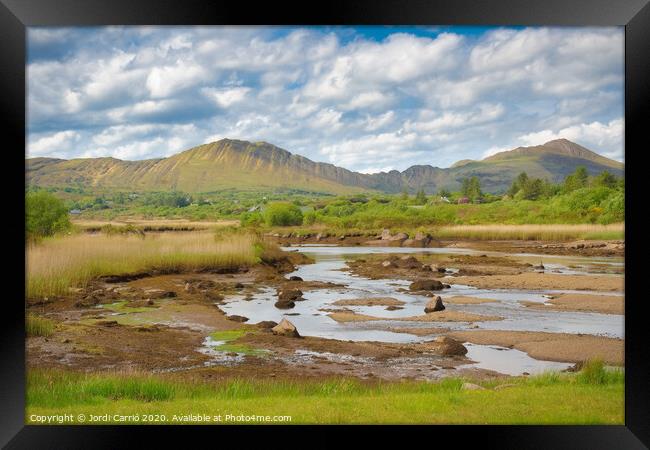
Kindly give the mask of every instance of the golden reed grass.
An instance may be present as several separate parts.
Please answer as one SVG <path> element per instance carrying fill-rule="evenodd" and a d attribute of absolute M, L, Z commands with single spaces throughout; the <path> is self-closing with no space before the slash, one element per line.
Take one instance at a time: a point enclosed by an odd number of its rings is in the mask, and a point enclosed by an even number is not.
<path fill-rule="evenodd" d="M 575 224 L 505 225 L 499 224 L 442 226 L 435 231 L 435 236 L 442 238 L 461 238 L 487 240 L 495 239 L 540 240 L 596 239 L 624 239 L 624 222 L 606 225 L 590 224 Z"/>
<path fill-rule="evenodd" d="M 215 240 L 215 234 L 207 232 L 191 232 L 193 233 L 151 234 L 144 237 L 116 235 L 110 236 L 103 234 L 82 234 L 50 239 L 36 244 L 31 244 L 26 248 L 27 280 L 27 297 L 41 297 L 64 294 L 72 287 L 83 287 L 89 280 L 105 275 L 116 275 L 155 270 L 170 272 L 178 271 L 233 267 L 256 262 L 255 248 L 256 236 L 245 234 L 235 234 Z"/>

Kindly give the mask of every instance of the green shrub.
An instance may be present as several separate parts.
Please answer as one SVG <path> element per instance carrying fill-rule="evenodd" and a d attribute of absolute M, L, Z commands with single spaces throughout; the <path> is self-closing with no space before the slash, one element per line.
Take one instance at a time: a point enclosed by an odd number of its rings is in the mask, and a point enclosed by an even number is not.
<path fill-rule="evenodd" d="M 268 226 L 284 226 L 301 225 L 303 221 L 303 215 L 299 207 L 293 204 L 284 202 L 270 203 L 264 212 L 264 217 L 265 221 Z"/>
<path fill-rule="evenodd" d="M 71 226 L 67 210 L 63 202 L 51 194 L 45 191 L 38 191 L 26 193 L 26 232 L 28 238 L 38 238 L 46 236 L 50 236 L 56 233 L 68 230 Z"/>

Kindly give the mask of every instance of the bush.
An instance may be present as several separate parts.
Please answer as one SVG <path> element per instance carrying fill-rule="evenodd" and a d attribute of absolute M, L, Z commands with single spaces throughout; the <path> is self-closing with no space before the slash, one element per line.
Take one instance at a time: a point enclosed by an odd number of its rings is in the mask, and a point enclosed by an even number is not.
<path fill-rule="evenodd" d="M 299 207 L 290 203 L 278 202 L 269 204 L 264 213 L 264 217 L 265 221 L 268 226 L 283 226 L 302 225 L 303 219 L 303 215 Z"/>
<path fill-rule="evenodd" d="M 30 192 L 26 194 L 26 232 L 28 238 L 37 238 L 46 236 L 50 236 L 56 233 L 68 230 L 71 226 L 67 210 L 63 202 L 50 193 L 42 191 Z"/>

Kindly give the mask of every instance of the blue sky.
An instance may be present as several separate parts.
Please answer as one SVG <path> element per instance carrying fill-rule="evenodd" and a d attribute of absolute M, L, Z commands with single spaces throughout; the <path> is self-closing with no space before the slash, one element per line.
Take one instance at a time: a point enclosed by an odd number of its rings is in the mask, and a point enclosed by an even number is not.
<path fill-rule="evenodd" d="M 175 27 L 29 28 L 28 33 L 28 155 L 67 158 L 109 156 L 129 160 L 164 157 L 200 144 L 226 138 L 269 142 L 317 161 L 328 162 L 357 171 L 403 170 L 416 163 L 446 167 L 461 159 L 475 159 L 520 146 L 540 144 L 563 136 L 610 158 L 623 161 L 624 28 L 428 27 L 320 27 Z"/>

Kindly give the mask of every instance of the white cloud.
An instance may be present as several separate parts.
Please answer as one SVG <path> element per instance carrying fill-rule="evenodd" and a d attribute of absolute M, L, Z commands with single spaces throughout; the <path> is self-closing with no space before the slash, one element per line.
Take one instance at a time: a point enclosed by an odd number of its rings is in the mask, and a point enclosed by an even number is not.
<path fill-rule="evenodd" d="M 315 160 L 325 160 L 356 170 L 373 171 L 419 164 L 448 165 L 460 159 L 475 159 L 520 145 L 564 137 L 618 159 L 622 158 L 623 132 L 623 28 L 555 28 L 493 29 L 479 36 L 413 28 L 412 32 L 388 33 L 386 39 L 375 39 L 360 28 L 194 27 L 109 27 L 90 30 L 42 29 L 28 35 L 31 56 L 28 65 L 28 120 L 30 152 L 56 156 L 105 155 L 128 158 L 154 158 L 222 137 L 267 141 Z"/>
<path fill-rule="evenodd" d="M 223 108 L 226 108 L 232 105 L 243 101 L 247 94 L 252 89 L 245 87 L 239 87 L 235 88 L 227 88 L 223 89 L 209 88 L 205 88 L 201 91 L 219 106 Z"/>
<path fill-rule="evenodd" d="M 563 138 L 573 141 L 587 147 L 608 157 L 622 161 L 623 157 L 624 119 L 616 119 L 606 123 L 597 122 L 579 124 L 561 129 L 556 132 L 548 129 L 527 134 L 519 137 L 519 140 L 528 146 L 540 145 L 552 140 Z"/>
<path fill-rule="evenodd" d="M 191 86 L 200 82 L 206 76 L 206 72 L 204 68 L 196 64 L 178 60 L 176 64 L 160 67 L 154 67 L 150 72 L 146 81 L 146 85 L 152 97 L 157 98 L 169 96 L 177 90 Z"/>
<path fill-rule="evenodd" d="M 28 154 L 31 156 L 46 156 L 74 150 L 71 146 L 80 140 L 80 134 L 72 130 L 65 130 L 67 131 L 62 131 L 36 139 L 33 143 L 30 138 L 28 145 Z"/>

